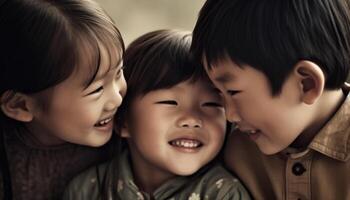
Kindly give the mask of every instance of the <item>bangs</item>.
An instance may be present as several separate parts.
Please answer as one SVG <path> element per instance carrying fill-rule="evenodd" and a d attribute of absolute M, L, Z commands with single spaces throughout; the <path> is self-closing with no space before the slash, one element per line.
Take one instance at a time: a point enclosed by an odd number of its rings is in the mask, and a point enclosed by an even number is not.
<path fill-rule="evenodd" d="M 279 94 L 282 86 L 298 61 L 303 60 L 308 60 L 317 64 L 322 69 L 326 76 L 326 89 L 336 89 L 342 86 L 349 71 L 349 54 L 350 48 L 348 36 L 350 32 L 349 19 L 349 7 L 346 1 L 295 0 L 291 1 L 265 0 L 246 1 L 242 0 L 207 0 L 201 10 L 193 32 L 193 41 L 191 49 L 196 59 L 206 63 L 209 69 L 218 66 L 218 61 L 229 58 L 241 67 L 245 64 L 264 73 L 269 80 L 273 95 Z"/>
<path fill-rule="evenodd" d="M 101 50 L 104 49 L 106 53 L 103 59 L 107 59 L 108 68 L 107 71 L 114 67 L 119 66 L 122 62 L 123 57 L 125 49 L 123 41 L 119 32 L 115 28 L 111 26 L 109 27 L 99 27 L 94 29 L 90 27 L 85 27 L 84 29 L 80 29 L 79 38 L 75 49 L 77 57 L 76 64 L 78 70 L 87 70 L 88 74 L 83 84 L 86 89 L 94 80 L 101 66 L 102 57 Z"/>
<path fill-rule="evenodd" d="M 184 32 L 179 32 L 167 30 L 161 30 L 146 34 L 131 43 L 127 50 L 125 58 L 125 68 L 124 73 L 128 86 L 129 95 L 134 96 L 144 95 L 150 91 L 169 88 L 181 82 L 191 79 L 196 79 L 196 75 L 195 71 L 199 67 L 199 63 L 195 62 L 189 52 L 191 41 L 191 34 Z"/>
<path fill-rule="evenodd" d="M 289 44 L 283 41 L 290 39 L 287 33 L 289 30 L 288 24 L 282 23 L 288 14 L 284 13 L 285 7 L 290 5 L 280 1 L 271 2 L 267 1 L 261 2 L 257 1 L 245 2 L 241 3 L 237 1 L 231 1 L 229 6 L 218 3 L 212 9 L 210 4 L 203 8 L 202 13 L 208 12 L 209 8 L 211 13 L 216 13 L 216 16 L 202 16 L 198 23 L 194 32 L 194 39 L 192 49 L 197 59 L 203 60 L 204 55 L 209 68 L 220 60 L 228 57 L 238 64 L 248 64 L 252 66 L 260 66 L 264 63 L 270 63 L 274 60 L 279 59 L 277 52 L 283 52 L 287 49 L 293 48 L 293 46 L 285 46 Z M 282 63 L 284 59 L 275 62 Z M 296 57 L 296 55 L 290 55 L 290 57 Z M 209 31 L 199 31 L 205 29 Z M 211 17 L 216 18 L 208 20 Z M 269 9 L 267 8 L 273 8 L 274 10 Z M 270 4 L 274 4 L 272 7 Z M 246 13 L 243 15 L 240 13 Z"/>
<path fill-rule="evenodd" d="M 304 58 L 298 44 L 303 38 L 294 37 L 291 33 L 297 29 L 291 21 L 301 19 L 291 19 L 297 10 L 291 3 L 287 3 L 283 1 L 227 1 L 220 0 L 216 1 L 209 1 L 202 9 L 193 33 L 193 42 L 191 48 L 197 60 L 204 62 L 209 69 L 218 66 L 218 61 L 230 59 L 240 67 L 244 65 L 249 65 L 262 72 L 269 75 L 269 81 L 272 88 L 272 93 L 277 94 L 280 90 L 282 84 L 291 71 L 293 66 L 300 58 Z"/>

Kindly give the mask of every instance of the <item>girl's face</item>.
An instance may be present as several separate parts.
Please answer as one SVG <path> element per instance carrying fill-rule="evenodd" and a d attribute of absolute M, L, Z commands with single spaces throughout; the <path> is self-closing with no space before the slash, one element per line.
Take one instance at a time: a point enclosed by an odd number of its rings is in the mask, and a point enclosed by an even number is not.
<path fill-rule="evenodd" d="M 130 148 L 133 165 L 136 175 L 149 176 L 163 180 L 175 175 L 191 175 L 214 158 L 221 149 L 225 137 L 226 127 L 226 123 L 222 100 L 208 80 L 199 80 L 195 82 L 186 81 L 178 84 L 168 89 L 161 89 L 150 92 L 145 95 L 134 100 L 131 105 L 128 122 L 122 132 L 122 137 L 126 137 Z"/>
<path fill-rule="evenodd" d="M 92 73 L 88 74 L 90 69 L 81 67 L 77 70 L 67 79 L 61 83 L 55 86 L 46 92 L 50 92 L 50 100 L 48 110 L 43 110 L 41 105 L 37 105 L 33 110 L 34 119 L 27 124 L 30 131 L 43 143 L 47 145 L 59 144 L 64 142 L 68 142 L 90 146 L 100 146 L 106 143 L 111 137 L 113 126 L 113 117 L 121 103 L 126 90 L 126 84 L 122 69 L 122 61 L 115 59 L 121 57 L 117 55 L 111 59 L 106 58 L 108 54 L 106 49 L 101 48 L 101 65 L 94 81 L 87 87 L 83 84 Z"/>

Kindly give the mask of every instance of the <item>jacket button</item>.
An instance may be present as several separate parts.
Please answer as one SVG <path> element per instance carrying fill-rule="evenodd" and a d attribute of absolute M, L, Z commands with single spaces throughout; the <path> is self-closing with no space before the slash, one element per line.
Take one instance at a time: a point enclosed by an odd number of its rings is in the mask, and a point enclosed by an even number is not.
<path fill-rule="evenodd" d="M 292 171 L 294 175 L 299 176 L 303 174 L 306 170 L 305 167 L 300 163 L 298 162 L 294 164 L 292 168 Z"/>

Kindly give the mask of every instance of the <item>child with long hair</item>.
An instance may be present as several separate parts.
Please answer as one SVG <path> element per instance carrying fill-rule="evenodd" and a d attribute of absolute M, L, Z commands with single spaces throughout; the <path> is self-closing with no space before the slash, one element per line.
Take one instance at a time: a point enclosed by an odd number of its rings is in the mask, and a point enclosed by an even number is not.
<path fill-rule="evenodd" d="M 107 159 L 107 147 L 101 147 L 112 137 L 113 123 L 113 118 L 127 89 L 121 66 L 124 46 L 120 33 L 112 21 L 99 5 L 89 0 L 5 0 L 0 3 L 0 115 L 0 125 L 1 151 L 0 164 L 1 174 L 0 199 L 60 199 L 66 184 L 78 172 Z"/>
<path fill-rule="evenodd" d="M 124 61 L 124 71 L 128 86 L 128 90 L 118 115 L 117 125 L 119 136 L 125 139 L 125 143 L 117 153 L 112 161 L 102 164 L 87 171 L 73 180 L 67 189 L 64 199 L 92 199 L 193 199 L 249 199 L 247 192 L 238 180 L 233 177 L 218 164 L 215 160 L 224 142 L 227 125 L 222 100 L 203 71 L 197 71 L 199 65 L 192 60 L 189 50 L 191 42 L 191 33 L 169 30 L 160 30 L 145 34 L 130 44 L 126 51 Z"/>

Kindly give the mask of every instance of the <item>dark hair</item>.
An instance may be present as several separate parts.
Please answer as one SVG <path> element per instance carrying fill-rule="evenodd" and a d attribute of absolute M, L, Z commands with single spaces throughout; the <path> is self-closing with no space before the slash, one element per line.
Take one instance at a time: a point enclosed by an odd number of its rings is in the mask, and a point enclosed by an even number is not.
<path fill-rule="evenodd" d="M 89 0 L 61 0 L 57 1 L 49 0 L 5 0 L 0 3 L 0 72 L 0 96 L 4 101 L 9 98 L 17 92 L 31 95 L 47 90 L 67 79 L 75 70 L 83 68 L 90 71 L 91 76 L 87 77 L 86 86 L 88 86 L 94 79 L 99 69 L 101 57 L 100 52 L 101 48 L 106 48 L 109 54 L 109 59 L 114 56 L 119 56 L 120 62 L 124 52 L 124 44 L 118 30 L 111 19 L 98 4 Z M 1 157 L 0 164 L 1 170 L 4 180 L 5 198 L 12 199 L 11 186 L 9 172 L 7 164 L 5 142 L 1 140 Z M 0 127 L 1 139 L 4 140 L 4 133 L 18 125 L 18 122 L 7 117 L 0 111 Z M 50 98 L 48 95 L 46 101 L 49 103 Z"/>
<path fill-rule="evenodd" d="M 172 87 L 179 83 L 190 79 L 194 81 L 198 79 L 201 75 L 196 71 L 200 66 L 199 62 L 195 62 L 190 53 L 190 48 L 192 37 L 191 33 L 182 31 L 170 30 L 157 30 L 143 35 L 138 38 L 129 45 L 125 53 L 124 62 L 124 75 L 128 86 L 128 90 L 123 103 L 119 109 L 120 114 L 118 114 L 122 120 L 127 118 L 125 116 L 128 112 L 129 106 L 136 97 L 139 97 L 144 95 L 151 91 L 168 88 Z M 121 123 L 117 123 L 117 126 L 123 125 L 123 121 Z"/>
<path fill-rule="evenodd" d="M 131 43 L 126 50 L 124 60 L 124 74 L 128 87 L 127 93 L 123 100 L 122 104 L 118 109 L 116 126 L 117 132 L 126 122 L 131 104 L 135 98 L 145 95 L 149 92 L 160 89 L 164 89 L 172 87 L 186 80 L 195 81 L 206 74 L 198 72 L 197 69 L 200 68 L 199 63 L 195 62 L 190 53 L 190 48 L 192 36 L 189 32 L 170 30 L 158 30 L 142 35 Z M 118 163 L 121 152 L 125 145 L 123 140 L 119 140 L 120 144 L 116 145 L 118 149 L 112 162 L 108 167 L 112 169 L 114 174 L 109 177 L 105 177 L 100 192 L 103 193 L 102 198 L 107 200 L 109 185 L 116 186 L 116 177 L 118 177 Z M 113 199 L 120 199 L 113 188 L 112 191 Z"/>
<path fill-rule="evenodd" d="M 193 41 L 191 49 L 194 53 L 196 58 L 201 60 L 205 57 L 209 68 L 221 59 L 228 58 L 239 65 L 246 64 L 264 73 L 269 80 L 272 94 L 278 95 L 283 84 L 297 62 L 301 60 L 309 60 L 319 65 L 326 76 L 326 89 L 339 89 L 346 80 L 349 70 L 349 61 L 350 49 L 349 45 L 350 27 L 350 13 L 348 1 L 344 0 L 290 0 L 286 1 L 274 0 L 207 0 L 200 12 L 193 34 Z"/>

